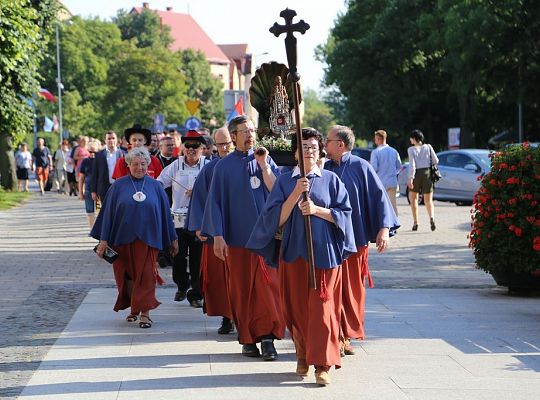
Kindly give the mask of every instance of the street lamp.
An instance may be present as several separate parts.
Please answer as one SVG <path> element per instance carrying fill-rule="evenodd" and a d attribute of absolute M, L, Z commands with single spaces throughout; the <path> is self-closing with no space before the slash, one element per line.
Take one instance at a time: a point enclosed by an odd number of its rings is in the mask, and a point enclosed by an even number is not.
<path fill-rule="evenodd" d="M 61 75 L 60 68 L 61 70 L 60 57 L 60 51 L 59 34 L 58 23 L 55 27 L 56 31 L 56 48 L 57 70 L 57 79 L 58 101 L 59 125 L 59 131 L 60 139 L 59 144 L 61 144 L 63 139 L 63 128 L 62 105 L 62 93 L 63 86 L 61 82 Z"/>

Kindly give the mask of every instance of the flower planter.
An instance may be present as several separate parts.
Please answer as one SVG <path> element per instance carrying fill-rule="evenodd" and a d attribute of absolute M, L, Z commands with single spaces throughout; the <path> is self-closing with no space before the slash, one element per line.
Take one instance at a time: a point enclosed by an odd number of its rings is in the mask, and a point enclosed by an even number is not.
<path fill-rule="evenodd" d="M 521 292 L 540 291 L 540 275 L 537 270 L 532 273 L 516 273 L 512 271 L 492 271 L 490 272 L 498 286 L 508 287 L 509 292 Z"/>
<path fill-rule="evenodd" d="M 295 166 L 297 163 L 292 152 L 291 151 L 281 150 L 273 150 L 269 149 L 269 154 L 277 165 L 280 166 Z"/>

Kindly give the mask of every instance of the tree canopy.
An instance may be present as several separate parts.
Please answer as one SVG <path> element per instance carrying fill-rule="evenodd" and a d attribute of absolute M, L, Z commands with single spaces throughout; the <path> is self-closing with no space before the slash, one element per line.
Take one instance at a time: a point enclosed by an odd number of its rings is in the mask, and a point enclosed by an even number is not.
<path fill-rule="evenodd" d="M 325 79 L 327 85 L 337 88 L 344 97 L 349 121 L 358 132 L 370 132 L 383 126 L 389 132 L 406 133 L 413 128 L 420 128 L 438 148 L 446 147 L 447 128 L 462 127 L 462 147 L 486 146 L 488 137 L 505 129 L 516 132 L 517 119 L 516 104 L 523 101 L 526 133 L 532 137 L 540 133 L 540 117 L 538 99 L 540 73 L 537 40 L 540 35 L 540 3 L 530 0 L 350 0 L 346 12 L 339 16 L 326 43 L 318 48 L 319 58 L 327 64 Z"/>

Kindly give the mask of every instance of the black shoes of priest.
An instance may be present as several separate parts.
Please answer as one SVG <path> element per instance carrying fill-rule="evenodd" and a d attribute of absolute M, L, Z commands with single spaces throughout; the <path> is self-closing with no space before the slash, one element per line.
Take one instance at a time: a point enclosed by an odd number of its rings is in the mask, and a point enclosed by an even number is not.
<path fill-rule="evenodd" d="M 234 326 L 232 322 L 229 318 L 223 316 L 221 325 L 218 330 L 218 334 L 228 334 L 234 331 Z"/>
<path fill-rule="evenodd" d="M 243 345 L 242 346 L 242 355 L 246 356 L 247 357 L 259 357 L 260 353 L 258 347 L 254 344 L 245 344 Z"/>
<path fill-rule="evenodd" d="M 273 361 L 277 359 L 278 355 L 273 343 L 273 339 L 263 339 L 262 343 L 261 341 L 262 358 L 265 361 Z M 242 355 L 249 357 L 257 357 L 261 356 L 261 354 L 256 344 L 244 344 L 242 347 Z"/>
<path fill-rule="evenodd" d="M 263 339 L 261 343 L 261 345 L 262 357 L 264 361 L 273 361 L 277 359 L 278 355 L 276 350 L 272 339 Z"/>
<path fill-rule="evenodd" d="M 175 293 L 174 300 L 175 301 L 179 302 L 186 299 L 187 293 L 186 291 L 179 290 Z"/>

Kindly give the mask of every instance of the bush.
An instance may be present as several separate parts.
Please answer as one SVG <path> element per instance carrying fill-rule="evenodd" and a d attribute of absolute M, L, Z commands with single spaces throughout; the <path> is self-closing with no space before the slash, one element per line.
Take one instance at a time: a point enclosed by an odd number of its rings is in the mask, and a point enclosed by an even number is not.
<path fill-rule="evenodd" d="M 522 145 L 510 147 L 492 154 L 492 170 L 482 178 L 481 186 L 474 198 L 474 208 L 472 212 L 472 229 L 470 235 L 470 246 L 474 251 L 477 267 L 487 272 L 501 272 L 528 273 L 540 269 L 540 147 L 532 147 L 526 143 Z"/>

